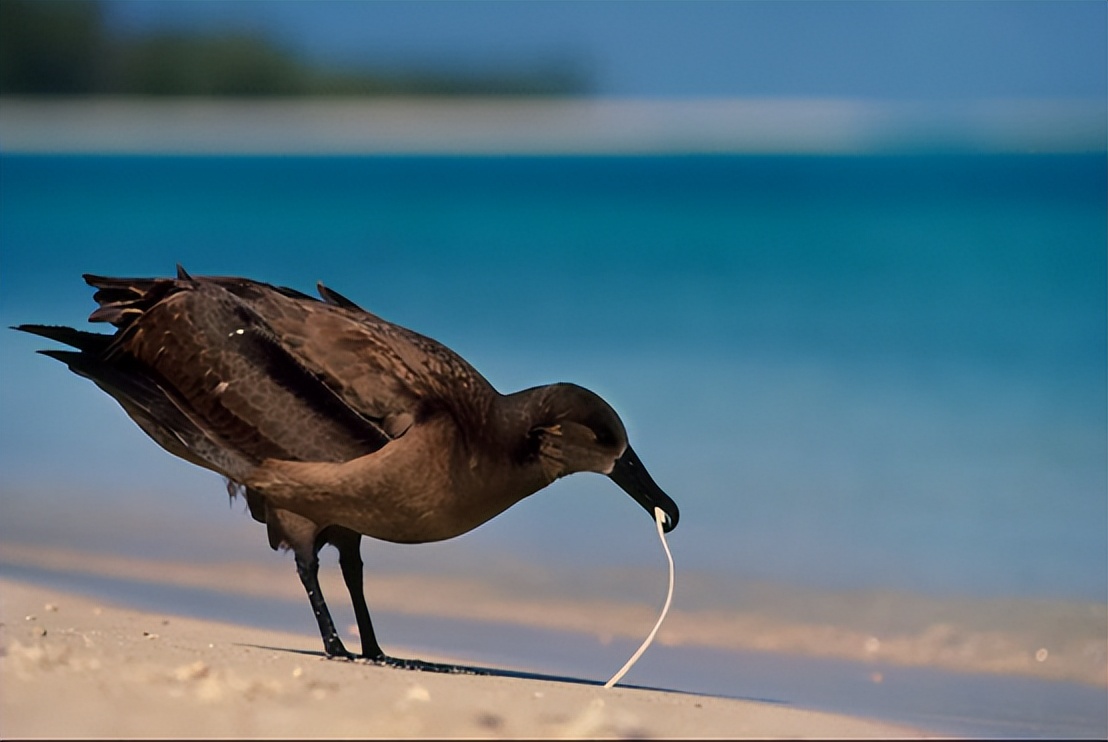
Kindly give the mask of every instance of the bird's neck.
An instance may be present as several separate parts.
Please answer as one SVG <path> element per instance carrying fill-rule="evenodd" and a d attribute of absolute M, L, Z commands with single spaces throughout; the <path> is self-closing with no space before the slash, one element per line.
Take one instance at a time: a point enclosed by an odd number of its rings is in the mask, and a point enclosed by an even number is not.
<path fill-rule="evenodd" d="M 534 428 L 556 424 L 555 414 L 550 407 L 549 399 L 552 385 L 534 387 L 506 395 L 501 395 L 496 401 L 497 434 L 502 441 L 525 438 Z"/>

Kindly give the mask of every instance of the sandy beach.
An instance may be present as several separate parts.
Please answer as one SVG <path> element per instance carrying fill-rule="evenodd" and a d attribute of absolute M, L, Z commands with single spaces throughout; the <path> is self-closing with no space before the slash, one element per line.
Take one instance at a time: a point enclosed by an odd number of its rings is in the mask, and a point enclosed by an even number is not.
<path fill-rule="evenodd" d="M 3 691 L 0 734 L 6 739 L 31 737 L 244 736 L 317 737 L 677 737 L 918 737 L 922 730 L 774 704 L 625 688 L 606 690 L 594 684 L 546 679 L 508 671 L 488 676 L 419 673 L 322 658 L 315 636 L 290 634 L 133 610 L 6 578 L 0 582 L 3 655 L 0 664 Z M 444 657 L 423 657 L 428 660 L 451 661 Z"/>

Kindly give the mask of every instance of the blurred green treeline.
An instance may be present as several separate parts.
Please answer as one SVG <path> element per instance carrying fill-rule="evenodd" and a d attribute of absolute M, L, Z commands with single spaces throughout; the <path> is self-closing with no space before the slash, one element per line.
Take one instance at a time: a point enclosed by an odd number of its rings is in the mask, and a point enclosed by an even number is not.
<path fill-rule="evenodd" d="M 462 74 L 447 71 L 387 73 L 356 69 L 325 68 L 305 62 L 262 36 L 242 34 L 210 35 L 160 32 L 138 37 L 118 37 L 106 29 L 101 5 L 91 0 L 0 0 L 0 95 L 296 96 L 305 95 L 556 95 L 583 94 L 587 86 L 580 72 L 565 65 L 539 65 L 523 71 L 488 74 Z"/>

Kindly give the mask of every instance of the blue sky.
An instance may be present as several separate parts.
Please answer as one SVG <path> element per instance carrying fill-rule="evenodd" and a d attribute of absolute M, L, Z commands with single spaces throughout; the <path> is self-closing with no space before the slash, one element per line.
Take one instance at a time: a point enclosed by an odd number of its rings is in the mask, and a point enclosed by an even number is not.
<path fill-rule="evenodd" d="M 671 2 L 484 2 L 367 2 L 320 0 L 226 0 L 222 2 L 109 0 L 105 4 L 109 26 L 123 34 L 150 29 L 246 30 L 264 33 L 314 61 L 411 69 L 479 71 L 564 64 L 585 73 L 595 94 L 617 96 L 819 96 L 898 100 L 959 100 L 993 98 L 1105 98 L 1108 94 L 1108 4 L 1098 0 L 875 1 Z"/>

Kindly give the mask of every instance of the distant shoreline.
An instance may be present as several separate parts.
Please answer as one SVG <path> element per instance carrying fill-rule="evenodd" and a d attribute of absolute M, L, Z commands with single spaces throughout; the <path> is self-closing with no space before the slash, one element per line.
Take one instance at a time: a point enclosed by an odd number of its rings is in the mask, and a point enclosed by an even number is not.
<path fill-rule="evenodd" d="M 396 98 L 166 99 L 120 98 L 0 98 L 0 153 L 207 154 L 383 154 L 530 155 L 611 154 L 871 154 L 908 151 L 1089 153 L 1105 151 L 1106 127 L 1104 102 L 1088 100 L 1005 100 L 957 102 L 880 102 L 832 98 L 786 99 Z"/>

